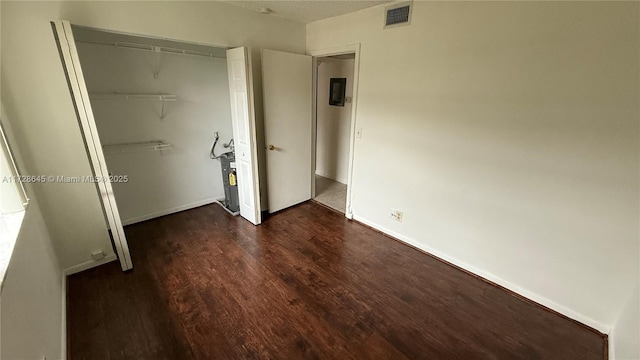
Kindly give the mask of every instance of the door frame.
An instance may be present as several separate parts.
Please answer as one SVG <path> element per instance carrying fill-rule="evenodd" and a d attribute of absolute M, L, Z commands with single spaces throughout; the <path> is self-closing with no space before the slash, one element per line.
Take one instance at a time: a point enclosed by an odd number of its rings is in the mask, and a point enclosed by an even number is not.
<path fill-rule="evenodd" d="M 360 43 L 353 44 L 336 47 L 306 51 L 308 55 L 312 56 L 313 66 L 313 81 L 312 104 L 313 117 L 312 118 L 312 184 L 312 198 L 315 197 L 315 176 L 317 143 L 317 80 L 318 66 L 317 62 L 318 58 L 340 55 L 351 54 L 355 54 L 354 65 L 354 72 L 351 116 L 348 164 L 347 175 L 347 192 L 346 199 L 345 216 L 349 219 L 353 219 L 352 200 L 353 188 L 352 190 L 356 126 L 357 103 L 359 78 Z"/>

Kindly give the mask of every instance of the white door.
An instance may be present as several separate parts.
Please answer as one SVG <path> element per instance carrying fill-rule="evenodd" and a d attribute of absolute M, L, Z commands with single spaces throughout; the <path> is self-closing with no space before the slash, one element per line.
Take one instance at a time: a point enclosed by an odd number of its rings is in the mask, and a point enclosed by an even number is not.
<path fill-rule="evenodd" d="M 269 212 L 272 213 L 310 199 L 311 195 L 312 155 L 312 57 L 308 56 L 264 49 L 262 53 L 263 88 L 265 123 L 265 139 L 267 146 L 267 175 Z"/>
<path fill-rule="evenodd" d="M 94 178 L 108 179 L 109 175 L 91 106 L 88 91 L 84 79 L 70 23 L 66 21 L 55 21 L 53 24 L 57 41 L 62 58 L 76 111 L 89 158 Z M 104 213 L 113 238 L 119 260 L 123 271 L 132 269 L 133 265 L 112 187 L 110 182 L 96 181 Z"/>
<path fill-rule="evenodd" d="M 238 191 L 240 207 L 240 215 L 255 225 L 261 224 L 258 164 L 253 85 L 250 49 L 245 47 L 227 50 L 227 67 L 230 91 L 231 108 L 233 135 L 235 148 Z"/>

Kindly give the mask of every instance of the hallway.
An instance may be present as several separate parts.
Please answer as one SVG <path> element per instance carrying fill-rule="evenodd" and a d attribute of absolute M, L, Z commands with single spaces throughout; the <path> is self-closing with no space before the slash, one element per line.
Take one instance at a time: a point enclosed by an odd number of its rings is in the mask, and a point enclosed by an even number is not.
<path fill-rule="evenodd" d="M 346 209 L 346 205 L 347 185 L 338 182 L 334 180 L 323 177 L 319 175 L 315 175 L 316 187 L 316 194 L 314 200 L 319 202 L 344 214 Z"/>

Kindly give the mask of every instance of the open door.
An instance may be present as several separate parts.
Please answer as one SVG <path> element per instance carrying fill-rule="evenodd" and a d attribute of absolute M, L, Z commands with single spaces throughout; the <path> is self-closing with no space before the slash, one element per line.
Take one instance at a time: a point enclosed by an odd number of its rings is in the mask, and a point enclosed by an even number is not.
<path fill-rule="evenodd" d="M 54 21 L 52 25 L 69 85 L 72 98 L 89 158 L 92 171 L 94 178 L 103 179 L 110 179 L 91 106 L 74 39 L 71 26 L 68 21 Z M 117 254 L 123 271 L 130 270 L 133 266 L 129 250 L 112 187 L 110 182 L 96 181 L 97 188 L 101 201 L 104 213 L 113 238 Z"/>
<path fill-rule="evenodd" d="M 312 56 L 269 50 L 264 49 L 262 53 L 262 64 L 265 125 L 265 138 L 267 146 L 267 175 L 269 212 L 272 213 L 305 201 L 311 199 L 312 153 L 312 133 L 313 107 L 312 96 L 313 89 L 312 74 Z"/>
<path fill-rule="evenodd" d="M 257 226 L 261 222 L 258 163 L 256 131 L 251 59 L 249 48 L 241 47 L 227 50 L 227 68 L 229 81 L 233 135 L 235 148 L 238 190 L 240 209 L 240 215 Z"/>

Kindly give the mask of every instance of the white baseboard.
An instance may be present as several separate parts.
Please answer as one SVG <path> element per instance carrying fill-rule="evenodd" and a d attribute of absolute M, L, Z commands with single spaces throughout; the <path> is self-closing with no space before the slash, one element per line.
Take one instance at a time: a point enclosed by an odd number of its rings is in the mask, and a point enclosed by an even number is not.
<path fill-rule="evenodd" d="M 163 210 L 131 218 L 125 219 L 124 218 L 122 222 L 124 226 L 152 219 L 158 217 L 163 216 L 182 211 L 213 203 L 216 201 L 216 197 L 213 198 L 209 198 L 195 202 Z"/>
<path fill-rule="evenodd" d="M 353 219 L 382 232 L 399 240 L 424 251 L 434 256 L 459 267 L 489 281 L 499 285 L 524 297 L 570 318 L 595 329 L 605 334 L 609 334 L 613 326 L 604 324 L 589 317 L 574 311 L 553 301 L 546 298 L 507 281 L 495 275 L 453 258 L 437 250 L 416 241 L 408 237 L 395 232 L 358 216 L 353 214 Z"/>
<path fill-rule="evenodd" d="M 117 256 L 114 254 L 110 254 L 99 260 L 91 260 L 69 267 L 63 270 L 63 276 L 65 277 L 77 273 L 111 262 L 117 260 Z"/>
<path fill-rule="evenodd" d="M 67 359 L 67 276 L 63 271 L 62 278 L 62 297 L 61 301 L 62 305 L 61 312 L 62 312 L 61 337 L 61 352 L 60 359 Z"/>
<path fill-rule="evenodd" d="M 344 185 L 346 185 L 347 181 L 346 179 L 340 179 L 340 180 L 335 176 L 318 172 L 317 172 L 314 174 L 331 180 L 335 181 Z M 342 181 L 343 180 L 345 181 Z"/>

